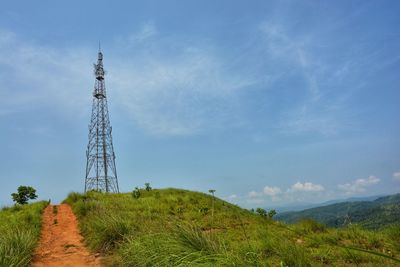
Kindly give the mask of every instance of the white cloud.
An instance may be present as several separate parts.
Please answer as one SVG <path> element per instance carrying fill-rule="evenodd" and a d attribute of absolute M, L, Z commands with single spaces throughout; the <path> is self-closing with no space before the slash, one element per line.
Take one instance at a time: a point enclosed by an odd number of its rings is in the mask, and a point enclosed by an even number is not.
<path fill-rule="evenodd" d="M 258 198 L 262 196 L 262 193 L 260 192 L 252 191 L 248 193 L 248 197 L 251 198 Z"/>
<path fill-rule="evenodd" d="M 400 172 L 397 172 L 393 173 L 393 178 L 396 180 L 400 181 Z"/>
<path fill-rule="evenodd" d="M 314 184 L 310 182 L 300 183 L 302 182 L 298 182 L 294 184 L 293 184 L 289 190 L 291 192 L 314 192 L 323 191 L 324 189 L 324 187 L 323 186 L 318 184 Z"/>
<path fill-rule="evenodd" d="M 367 187 L 371 186 L 380 182 L 380 179 L 372 175 L 367 178 L 366 179 L 362 178 L 356 180 L 349 183 L 341 184 L 338 185 L 338 188 L 348 194 L 360 193 L 365 192 Z"/>
<path fill-rule="evenodd" d="M 265 186 L 263 190 L 263 192 L 265 195 L 273 197 L 278 195 L 282 193 L 281 189 L 278 187 L 273 187 Z"/>
<path fill-rule="evenodd" d="M 319 192 L 324 190 L 324 187 L 321 185 L 315 184 L 308 182 L 303 183 L 297 182 L 285 191 L 285 192 L 280 188 L 276 186 L 265 186 L 262 192 L 254 191 L 250 191 L 247 195 L 247 203 L 259 203 L 267 201 L 278 202 L 293 201 L 293 199 L 300 197 L 299 193 L 304 192 Z"/>
<path fill-rule="evenodd" d="M 262 198 L 263 196 L 267 196 L 272 197 L 275 199 L 277 198 L 275 197 L 282 193 L 281 189 L 278 187 L 272 186 L 274 187 L 266 186 L 265 186 L 262 192 L 258 192 L 253 190 L 248 193 L 248 197 L 253 199 L 256 198 Z"/>

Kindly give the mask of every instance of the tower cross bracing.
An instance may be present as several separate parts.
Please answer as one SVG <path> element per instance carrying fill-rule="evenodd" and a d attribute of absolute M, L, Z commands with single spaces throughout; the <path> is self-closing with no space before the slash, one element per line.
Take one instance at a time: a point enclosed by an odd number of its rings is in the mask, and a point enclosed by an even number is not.
<path fill-rule="evenodd" d="M 89 140 L 86 153 L 87 161 L 86 165 L 85 186 L 85 192 L 93 190 L 104 192 L 119 192 L 116 166 L 115 161 L 115 156 L 112 139 L 112 128 L 110 122 L 107 101 L 106 91 L 104 78 L 105 74 L 103 66 L 103 54 L 99 49 L 97 64 L 94 64 L 95 81 L 93 95 L 91 119 L 89 126 Z"/>

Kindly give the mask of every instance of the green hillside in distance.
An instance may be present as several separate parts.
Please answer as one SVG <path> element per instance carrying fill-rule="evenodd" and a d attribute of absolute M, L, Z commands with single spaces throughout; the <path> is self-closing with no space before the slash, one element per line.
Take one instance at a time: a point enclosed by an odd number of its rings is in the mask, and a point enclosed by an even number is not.
<path fill-rule="evenodd" d="M 342 227 L 351 224 L 357 224 L 367 229 L 379 229 L 400 222 L 400 194 L 397 194 L 388 196 L 381 197 L 373 201 L 365 201 L 345 202 L 307 209 L 302 211 L 288 212 L 284 212 L 277 215 L 276 219 L 289 223 L 295 223 L 303 219 L 307 218 L 315 220 L 330 227 Z"/>
<path fill-rule="evenodd" d="M 310 220 L 290 225 L 254 213 L 207 194 L 178 189 L 153 189 L 148 191 L 141 189 L 132 193 L 118 194 L 107 194 L 92 192 L 84 194 L 70 193 L 65 202 L 71 205 L 80 222 L 80 229 L 90 249 L 103 255 L 105 266 L 303 266 L 400 266 L 400 224 L 378 231 L 368 231 L 356 226 L 339 229 L 329 228 Z"/>

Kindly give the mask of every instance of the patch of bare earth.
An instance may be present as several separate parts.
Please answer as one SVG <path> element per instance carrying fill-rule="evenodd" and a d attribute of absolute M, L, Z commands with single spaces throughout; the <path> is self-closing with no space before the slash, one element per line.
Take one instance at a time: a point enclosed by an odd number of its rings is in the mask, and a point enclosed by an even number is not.
<path fill-rule="evenodd" d="M 33 266 L 36 267 L 67 267 L 100 266 L 100 258 L 90 253 L 84 245 L 82 241 L 83 238 L 80 234 L 78 228 L 78 222 L 69 205 L 65 204 L 55 206 L 50 205 L 46 208 L 43 214 L 43 219 L 41 237 L 37 248 L 34 255 Z"/>

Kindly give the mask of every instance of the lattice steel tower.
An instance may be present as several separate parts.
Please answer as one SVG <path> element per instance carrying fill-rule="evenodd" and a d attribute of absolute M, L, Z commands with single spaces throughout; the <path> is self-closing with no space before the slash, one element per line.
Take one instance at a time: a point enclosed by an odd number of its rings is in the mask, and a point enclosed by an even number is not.
<path fill-rule="evenodd" d="M 86 153 L 87 158 L 85 182 L 85 192 L 87 191 L 94 190 L 104 192 L 119 192 L 116 167 L 115 162 L 115 157 L 112 140 L 112 128 L 110 124 L 107 101 L 104 77 L 105 73 L 103 66 L 103 55 L 99 48 L 97 64 L 94 64 L 95 83 L 94 87 L 91 119 L 89 127 L 89 141 Z"/>

